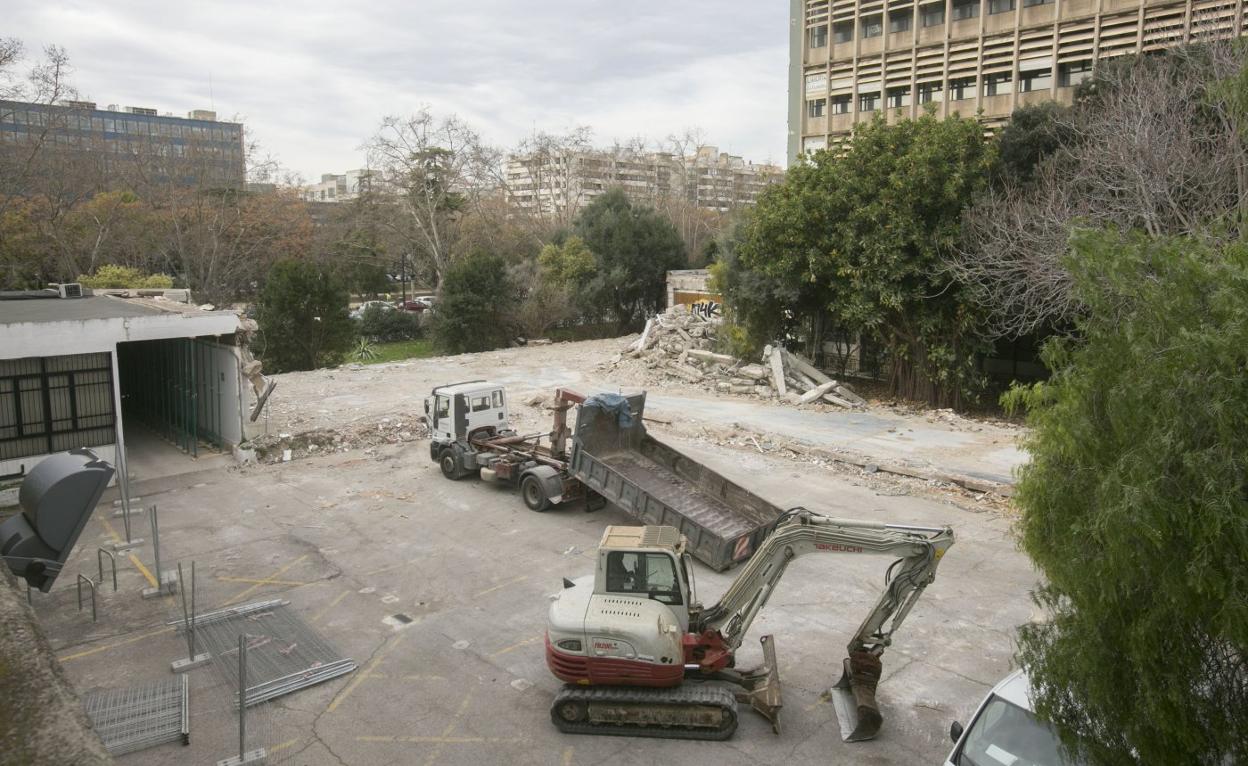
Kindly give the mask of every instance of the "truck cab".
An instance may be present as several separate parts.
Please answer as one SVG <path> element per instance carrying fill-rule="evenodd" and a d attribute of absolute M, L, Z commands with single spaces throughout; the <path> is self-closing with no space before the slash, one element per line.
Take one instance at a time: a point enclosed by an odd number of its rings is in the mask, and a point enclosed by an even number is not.
<path fill-rule="evenodd" d="M 473 438 L 494 436 L 510 432 L 506 391 L 502 385 L 483 380 L 476 380 L 435 387 L 424 401 L 425 418 L 430 432 L 430 449 L 431 459 L 442 464 L 443 472 L 449 477 L 456 478 L 472 467 L 465 464 L 464 456 L 472 453 L 470 442 Z"/>

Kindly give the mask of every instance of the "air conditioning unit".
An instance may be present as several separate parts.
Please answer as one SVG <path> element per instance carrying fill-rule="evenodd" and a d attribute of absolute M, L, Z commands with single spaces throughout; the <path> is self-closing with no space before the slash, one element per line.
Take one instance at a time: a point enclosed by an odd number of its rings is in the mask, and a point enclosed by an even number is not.
<path fill-rule="evenodd" d="M 53 283 L 49 287 L 56 291 L 59 298 L 79 298 L 83 297 L 83 289 L 81 283 Z"/>

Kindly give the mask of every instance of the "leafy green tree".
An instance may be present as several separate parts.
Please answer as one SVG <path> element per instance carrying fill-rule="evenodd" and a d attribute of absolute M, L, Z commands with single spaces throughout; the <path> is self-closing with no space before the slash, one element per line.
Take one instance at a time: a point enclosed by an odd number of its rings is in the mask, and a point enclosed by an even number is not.
<path fill-rule="evenodd" d="M 1151 240 L 1139 234 L 1085 233 L 1076 236 L 1068 262 L 1075 290 L 1086 309 L 1078 323 L 1078 340 L 1051 341 L 1043 353 L 1053 379 L 1006 395 L 1007 405 L 1028 407 L 1031 430 L 1026 447 L 1031 456 L 1017 488 L 1023 546 L 1048 580 L 1037 596 L 1051 618 L 1021 630 L 1020 658 L 1037 689 L 1038 712 L 1056 723 L 1070 743 L 1095 764 L 1223 764 L 1248 762 L 1248 494 L 1245 476 L 1248 452 L 1248 248 L 1241 243 L 1216 249 L 1190 238 Z"/>
<path fill-rule="evenodd" d="M 79 276 L 77 281 L 87 288 L 128 288 L 132 289 L 151 288 L 173 288 L 173 279 L 166 274 L 146 274 L 138 269 L 117 265 L 104 265 L 95 270 L 92 274 Z"/>
<path fill-rule="evenodd" d="M 1069 108 L 1055 102 L 1044 102 L 1020 107 L 1014 111 L 1009 122 L 996 138 L 1000 163 L 997 168 L 998 177 L 1018 184 L 1026 184 L 1031 181 L 1041 161 L 1075 140 L 1075 132 L 1070 122 Z"/>
<path fill-rule="evenodd" d="M 589 248 L 578 235 L 565 236 L 560 242 L 553 242 L 544 246 L 538 256 L 538 262 L 547 278 L 561 285 L 573 286 L 583 283 L 592 277 L 595 270 L 595 258 Z"/>
<path fill-rule="evenodd" d="M 729 252 L 722 252 L 720 274 L 734 318 L 743 323 L 756 342 L 773 339 L 804 317 L 826 314 L 835 326 L 875 341 L 884 351 L 890 372 L 890 388 L 895 395 L 940 406 L 959 406 L 975 394 L 982 380 L 975 368 L 975 356 L 984 346 L 977 338 L 978 316 L 943 266 L 944 258 L 958 243 L 962 210 L 986 185 L 994 162 L 993 148 L 983 141 L 981 125 L 974 119 L 938 119 L 931 115 L 890 125 L 881 118 L 858 128 L 843 155 L 825 151 L 789 170 L 783 183 L 767 189 Z"/>
<path fill-rule="evenodd" d="M 348 313 L 348 294 L 336 277 L 326 270 L 306 261 L 288 259 L 277 262 L 270 270 L 259 301 L 259 324 L 264 343 L 263 360 L 267 369 L 275 372 L 313 369 L 339 363 L 357 335 Z"/>
<path fill-rule="evenodd" d="M 517 299 L 517 292 L 509 274 L 506 262 L 501 256 L 485 253 L 474 253 L 451 262 L 444 275 L 435 312 L 431 324 L 431 334 L 437 348 L 449 353 L 459 353 L 483 351 L 506 346 L 511 337 L 510 313 Z"/>
<path fill-rule="evenodd" d="M 359 334 L 365 338 L 380 342 L 389 342 L 419 338 L 422 333 L 420 318 L 418 313 L 372 305 L 365 310 L 359 320 Z"/>
<path fill-rule="evenodd" d="M 621 333 L 636 325 L 647 314 L 657 312 L 664 303 L 667 270 L 684 268 L 687 262 L 684 243 L 675 227 L 666 219 L 650 208 L 633 204 L 621 189 L 616 188 L 595 199 L 581 211 L 574 225 L 574 232 L 594 254 L 595 266 L 593 274 L 578 287 L 578 302 L 590 313 L 608 313 L 617 323 Z"/>

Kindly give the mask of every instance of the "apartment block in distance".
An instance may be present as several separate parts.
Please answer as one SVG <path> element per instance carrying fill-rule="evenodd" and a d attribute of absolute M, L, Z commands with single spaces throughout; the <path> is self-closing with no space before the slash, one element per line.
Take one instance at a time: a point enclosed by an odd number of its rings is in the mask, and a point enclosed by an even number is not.
<path fill-rule="evenodd" d="M 1090 76 L 1097 62 L 1116 56 L 1151 52 L 1201 39 L 1226 38 L 1245 34 L 1245 0 L 875 0 L 790 0 L 789 156 L 793 158 L 844 140 L 855 125 L 883 112 L 890 122 L 916 116 L 931 103 L 939 115 L 980 116 L 988 128 L 1002 125 L 1016 107 L 1041 101 L 1071 102 L 1075 86 Z"/>
<path fill-rule="evenodd" d="M 365 169 L 348 170 L 342 174 L 322 174 L 320 182 L 302 186 L 300 190 L 301 197 L 308 202 L 340 203 L 354 200 L 374 186 L 377 180 L 372 171 Z"/>
<path fill-rule="evenodd" d="M 87 166 L 104 177 L 115 179 L 131 171 L 150 182 L 170 181 L 177 185 L 213 185 L 237 188 L 244 186 L 245 168 L 244 131 L 242 124 L 218 120 L 215 111 L 193 110 L 184 118 L 150 108 L 109 106 L 101 110 L 93 101 L 73 101 L 51 104 L 0 101 L 0 154 L 26 158 L 36 144 L 49 172 L 63 171 L 66 162 L 74 162 L 81 170 Z M 22 193 L 22 189 L 8 191 Z"/>
<path fill-rule="evenodd" d="M 596 197 L 615 187 L 622 188 L 632 200 L 643 202 L 680 198 L 701 209 L 725 212 L 740 206 L 754 204 L 762 190 L 770 183 L 782 177 L 783 169 L 774 165 L 749 162 L 739 156 L 722 153 L 714 146 L 702 146 L 690 157 L 681 157 L 668 152 L 605 151 L 571 151 L 510 156 L 506 168 L 507 190 L 512 202 L 523 208 L 560 215 L 570 215 Z"/>

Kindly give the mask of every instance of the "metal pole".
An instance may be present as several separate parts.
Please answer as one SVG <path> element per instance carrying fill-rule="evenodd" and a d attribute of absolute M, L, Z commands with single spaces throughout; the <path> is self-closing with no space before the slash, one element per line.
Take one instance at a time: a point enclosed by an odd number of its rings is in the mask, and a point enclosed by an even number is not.
<path fill-rule="evenodd" d="M 196 658 L 195 651 L 195 613 L 195 599 L 196 585 L 195 562 L 192 560 L 191 571 L 191 603 L 190 626 L 190 654 L 189 656 L 192 661 Z M 179 576 L 181 580 L 181 572 Z"/>
<path fill-rule="evenodd" d="M 132 542 L 130 522 L 129 478 L 125 450 L 122 413 L 122 398 L 120 388 L 120 378 L 117 347 L 115 345 L 111 353 L 112 381 L 115 415 L 115 462 L 118 472 L 118 483 L 122 506 L 124 525 L 127 543 Z"/>
<path fill-rule="evenodd" d="M 158 528 L 157 511 L 155 504 L 149 507 L 149 522 L 152 533 L 153 541 L 153 547 L 155 562 L 157 586 L 157 591 L 163 591 L 164 585 L 164 580 L 161 568 L 160 555 L 160 548 Z"/>
<path fill-rule="evenodd" d="M 182 608 L 184 615 L 184 627 L 187 634 L 188 648 L 188 657 L 192 662 L 195 656 L 194 654 L 193 637 L 191 631 L 191 624 L 187 604 L 185 580 L 183 576 L 182 562 L 178 561 L 179 589 Z"/>
<path fill-rule="evenodd" d="M 240 763 L 245 762 L 245 726 L 246 706 L 245 702 L 246 686 L 246 633 L 239 635 L 239 757 Z"/>

